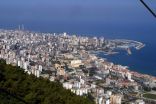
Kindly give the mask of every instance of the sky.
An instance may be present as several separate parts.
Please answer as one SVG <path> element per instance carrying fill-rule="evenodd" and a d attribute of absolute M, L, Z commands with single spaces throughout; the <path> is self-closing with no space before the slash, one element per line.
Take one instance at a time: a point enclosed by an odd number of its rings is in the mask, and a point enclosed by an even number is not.
<path fill-rule="evenodd" d="M 115 29 L 121 28 L 119 30 L 133 29 L 131 30 L 136 32 L 137 28 L 146 28 L 150 26 L 151 30 L 147 30 L 147 32 L 151 31 L 156 26 L 155 23 L 155 19 L 146 9 L 140 2 L 140 0 L 119 0 L 115 2 L 114 0 L 0 0 L 0 24 L 1 22 L 0 28 L 12 28 L 18 27 L 19 24 L 23 24 L 29 29 L 36 30 L 34 31 L 42 30 L 49 31 L 52 27 L 51 31 L 54 32 L 61 32 L 65 31 L 74 32 L 78 33 L 77 32 L 85 29 L 86 30 L 82 32 L 84 33 L 89 33 L 88 31 L 94 32 L 90 30 L 96 29 L 96 33 L 101 31 L 101 33 L 105 32 L 100 30 L 106 30 L 112 28 L 116 33 Z M 153 8 L 156 8 L 156 0 L 145 0 Z M 126 29 L 124 28 L 127 27 Z"/>
<path fill-rule="evenodd" d="M 122 18 L 123 21 L 130 22 L 135 22 L 132 20 L 137 18 L 138 22 L 147 21 L 143 18 L 148 18 L 153 19 L 146 9 L 145 9 L 139 1 L 140 0 L 118 0 L 118 2 L 114 2 L 114 0 L 25 0 L 0 0 L 0 11 L 1 15 L 0 19 L 3 20 L 10 19 L 14 19 L 22 22 L 23 21 L 42 21 L 49 20 L 51 17 L 51 21 L 58 21 L 56 20 L 62 21 L 66 21 L 70 19 L 72 21 L 87 21 L 91 22 L 90 21 L 96 22 L 100 21 L 100 22 L 105 20 L 108 19 L 114 22 L 121 19 Z M 150 3 L 148 4 L 152 4 L 154 3 Z M 129 20 L 129 21 L 126 20 L 130 19 Z M 150 0 L 153 1 L 155 0 Z"/>

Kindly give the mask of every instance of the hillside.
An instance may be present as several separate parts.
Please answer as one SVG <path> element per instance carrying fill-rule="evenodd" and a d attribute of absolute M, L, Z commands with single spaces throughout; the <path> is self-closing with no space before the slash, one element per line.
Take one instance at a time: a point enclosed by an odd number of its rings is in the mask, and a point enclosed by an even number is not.
<path fill-rule="evenodd" d="M 94 103 L 92 102 L 87 98 L 78 96 L 72 93 L 68 90 L 64 89 L 60 83 L 56 82 L 51 82 L 48 80 L 41 78 L 36 78 L 35 76 L 24 73 L 22 69 L 10 65 L 6 65 L 5 62 L 6 61 L 0 60 L 0 104 L 90 104 Z"/>

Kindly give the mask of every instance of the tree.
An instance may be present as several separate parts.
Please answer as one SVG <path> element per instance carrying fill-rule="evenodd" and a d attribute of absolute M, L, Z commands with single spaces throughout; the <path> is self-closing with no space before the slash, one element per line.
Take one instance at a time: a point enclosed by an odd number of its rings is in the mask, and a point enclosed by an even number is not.
<path fill-rule="evenodd" d="M 0 60 L 0 91 L 1 89 L 6 92 L 8 93 L 0 93 L 0 103 L 5 104 L 91 104 L 95 103 L 89 100 L 89 99 L 85 97 L 81 97 L 76 95 L 68 90 L 67 90 L 63 88 L 61 83 L 57 82 L 50 82 L 49 80 L 41 78 L 38 78 L 33 75 L 29 75 L 25 73 L 23 69 L 9 65 L 6 65 L 4 61 L 2 60 Z M 4 99 L 6 100 L 3 100 Z"/>

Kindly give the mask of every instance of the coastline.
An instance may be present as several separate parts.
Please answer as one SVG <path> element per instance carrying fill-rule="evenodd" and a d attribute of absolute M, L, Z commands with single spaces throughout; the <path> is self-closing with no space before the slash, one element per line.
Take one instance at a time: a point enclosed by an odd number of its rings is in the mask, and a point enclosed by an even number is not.
<path fill-rule="evenodd" d="M 115 55 L 121 53 L 119 52 L 114 52 L 114 54 L 108 54 L 107 52 L 101 51 L 90 51 L 89 53 L 96 56 L 98 59 L 106 61 L 110 63 L 113 63 L 114 65 L 120 65 L 124 67 L 128 67 L 122 71 L 127 71 L 131 73 L 133 75 L 138 77 L 138 76 L 142 78 L 149 78 L 155 80 L 156 80 L 156 76 L 147 74 L 146 73 L 142 73 L 137 71 L 135 71 L 129 68 L 131 66 L 124 66 L 126 65 L 123 66 L 122 64 L 114 64 L 115 63 L 110 61 L 111 60 L 107 61 L 109 60 L 104 56 L 108 56 L 109 58 L 109 55 Z M 101 53 L 105 55 L 103 56 L 97 55 L 100 53 L 101 55 Z M 145 44 L 143 44 L 143 46 L 141 48 L 145 47 Z"/>
<path fill-rule="evenodd" d="M 114 64 L 113 62 L 107 61 L 107 59 L 99 56 L 96 54 L 91 54 L 96 56 L 93 57 L 97 57 L 97 59 L 105 61 L 110 64 L 113 64 L 114 66 L 118 65 L 124 68 L 120 70 L 113 70 L 116 71 L 129 72 L 131 74 L 136 77 L 145 78 L 153 80 L 156 80 L 156 76 L 151 75 L 147 74 L 145 74 L 135 71 L 131 71 L 133 70 L 129 69 L 129 66 L 123 66 L 120 64 Z"/>
<path fill-rule="evenodd" d="M 92 56 L 94 53 L 95 56 L 103 60 L 107 60 L 108 59 L 104 57 L 100 57 L 97 55 L 99 52 L 103 52 L 106 56 L 119 54 L 120 52 L 117 51 L 107 52 L 101 50 L 97 50 L 93 51 L 94 50 L 90 51 L 87 51 L 90 53 L 91 51 Z M 110 41 L 117 41 L 115 40 L 119 41 L 123 41 L 121 40 L 128 42 L 133 42 L 138 44 L 138 46 L 135 46 L 133 43 L 132 46 L 129 46 L 131 48 L 132 47 L 133 47 L 138 50 L 139 50 L 144 47 L 145 47 L 145 44 L 142 43 L 137 41 L 124 39 L 115 39 Z M 131 69 L 125 69 L 125 71 L 128 70 L 127 71 L 136 76 L 145 77 L 149 77 L 155 79 L 156 79 L 156 77 L 152 75 L 147 74 L 143 73 L 145 74 L 139 72 L 130 70 Z M 13 31 L 11 32 L 16 31 L 20 31 L 18 30 L 12 30 L 0 29 L 0 31 Z M 43 35 L 44 33 L 41 33 L 35 32 L 33 30 L 32 33 L 36 33 L 40 35 Z M 114 64 L 115 63 L 109 61 L 109 63 L 113 64 L 113 65 L 117 65 L 117 64 Z M 25 32 L 30 33 L 31 33 L 31 31 L 25 31 Z M 50 35 L 52 33 L 45 33 L 46 34 Z M 125 47 L 119 47 L 122 49 L 123 48 L 124 50 Z M 54 37 L 55 35 L 56 34 L 58 33 L 54 33 Z M 123 65 L 118 64 L 119 65 L 121 66 Z M 23 31 L 24 32 L 24 30 L 20 30 Z M 126 67 L 130 67 L 128 66 L 127 66 Z M 127 45 L 126 48 L 127 47 L 128 47 Z M 124 67 L 126 66 L 123 66 Z"/>
<path fill-rule="evenodd" d="M 31 74 L 37 77 L 37 78 L 42 77 L 50 80 L 51 81 L 58 81 L 62 83 L 63 87 L 69 90 L 77 95 L 84 96 L 88 94 L 92 91 L 91 96 L 97 100 L 106 95 L 110 97 L 118 96 L 122 99 L 119 100 L 122 101 L 123 96 L 128 96 L 127 100 L 130 101 L 132 93 L 141 93 L 147 90 L 145 88 L 150 86 L 151 89 L 154 89 L 156 85 L 156 77 L 149 75 L 130 70 L 131 69 L 126 66 L 119 64 L 115 64 L 111 61 L 109 61 L 104 57 L 99 57 L 97 53 L 103 51 L 108 52 L 108 56 L 110 52 L 113 52 L 112 54 L 116 54 L 117 52 L 113 53 L 117 48 L 113 46 L 122 46 L 118 49 L 122 49 L 124 52 L 127 47 L 133 48 L 141 44 L 136 44 L 131 41 L 130 42 L 124 41 L 115 41 L 111 43 L 110 41 L 106 40 L 96 37 L 82 37 L 74 35 L 69 35 L 66 33 L 61 33 L 57 35 L 54 32 L 53 34 L 49 33 L 43 33 L 27 32 L 18 30 L 12 31 L 5 30 L 0 32 L 0 58 L 6 60 L 6 64 L 10 64 L 14 66 L 17 66 L 23 69 L 25 73 Z M 111 95 L 103 91 L 105 90 L 111 92 Z M 99 90 L 103 89 L 102 93 L 96 91 Z M 106 89 L 111 88 L 112 89 Z"/>

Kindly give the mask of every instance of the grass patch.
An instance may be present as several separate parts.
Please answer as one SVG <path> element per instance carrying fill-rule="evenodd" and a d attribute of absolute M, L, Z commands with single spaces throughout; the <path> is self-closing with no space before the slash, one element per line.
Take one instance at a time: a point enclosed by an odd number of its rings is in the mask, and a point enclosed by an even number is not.
<path fill-rule="evenodd" d="M 154 94 L 147 93 L 143 95 L 143 97 L 156 100 L 156 95 Z"/>

